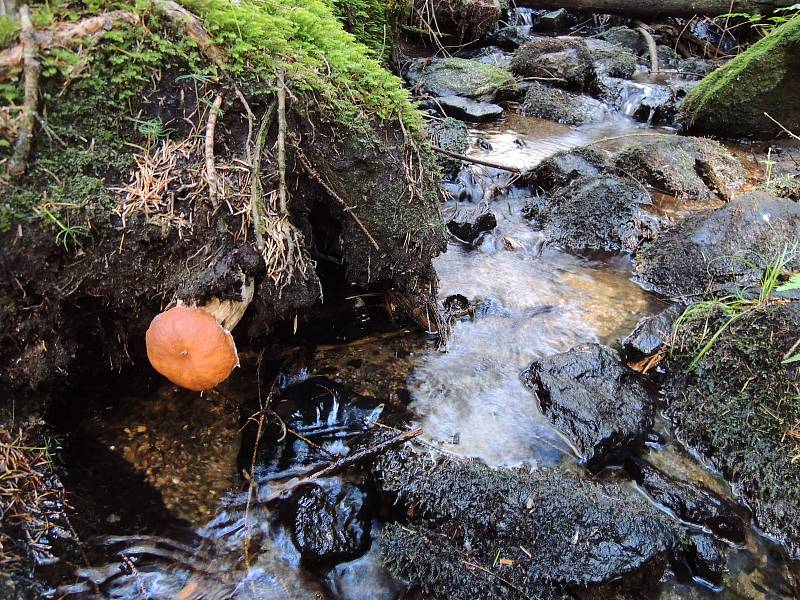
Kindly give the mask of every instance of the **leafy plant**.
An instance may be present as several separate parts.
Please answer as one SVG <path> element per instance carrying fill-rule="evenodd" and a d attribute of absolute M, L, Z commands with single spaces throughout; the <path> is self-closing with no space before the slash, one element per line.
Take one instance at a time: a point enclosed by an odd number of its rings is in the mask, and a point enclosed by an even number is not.
<path fill-rule="evenodd" d="M 70 225 L 68 219 L 65 225 L 57 216 L 46 207 L 42 206 L 40 209 L 47 219 L 55 225 L 59 230 L 56 235 L 56 243 L 63 246 L 67 252 L 70 248 L 70 243 L 78 247 L 82 247 L 80 238 L 89 236 L 89 231 L 88 227 L 81 225 Z"/>
<path fill-rule="evenodd" d="M 799 250 L 798 243 L 791 245 L 786 244 L 774 257 L 766 260 L 762 257 L 756 256 L 757 262 L 742 256 L 722 257 L 742 263 L 754 271 L 761 270 L 759 281 L 759 293 L 757 298 L 750 298 L 745 287 L 735 293 L 718 298 L 701 301 L 687 307 L 675 322 L 673 329 L 673 340 L 682 326 L 689 321 L 699 318 L 705 318 L 705 323 L 700 338 L 702 344 L 689 366 L 689 370 L 693 370 L 710 350 L 723 333 L 735 322 L 757 308 L 762 307 L 771 302 L 776 291 L 786 291 L 792 289 L 800 289 L 800 274 L 795 274 L 786 284 L 780 285 L 786 267 L 797 255 Z M 709 327 L 710 316 L 721 311 L 725 318 L 721 326 L 712 332 Z M 800 355 L 789 358 L 786 362 L 800 361 Z M 764 264 L 763 270 L 758 264 Z"/>
<path fill-rule="evenodd" d="M 800 2 L 787 7 L 775 9 L 771 16 L 766 17 L 758 13 L 737 12 L 720 15 L 714 18 L 719 20 L 723 20 L 727 23 L 730 19 L 739 20 L 748 23 L 759 31 L 764 36 L 768 35 L 777 27 L 800 15 Z"/>

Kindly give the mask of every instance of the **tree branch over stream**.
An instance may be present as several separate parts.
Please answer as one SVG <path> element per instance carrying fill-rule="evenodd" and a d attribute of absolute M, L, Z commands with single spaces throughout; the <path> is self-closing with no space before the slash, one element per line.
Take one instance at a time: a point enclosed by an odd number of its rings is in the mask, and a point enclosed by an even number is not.
<path fill-rule="evenodd" d="M 541 9 L 555 9 L 564 8 L 568 10 L 615 14 L 632 17 L 686 17 L 694 15 L 703 16 L 716 16 L 736 12 L 767 14 L 772 12 L 776 9 L 789 7 L 796 3 L 797 0 L 630 0 L 522 0 L 517 2 L 517 6 Z"/>

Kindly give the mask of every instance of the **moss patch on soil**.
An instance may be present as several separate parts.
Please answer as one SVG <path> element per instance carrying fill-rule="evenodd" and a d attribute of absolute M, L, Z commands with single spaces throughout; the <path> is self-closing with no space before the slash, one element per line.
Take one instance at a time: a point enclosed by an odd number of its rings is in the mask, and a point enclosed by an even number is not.
<path fill-rule="evenodd" d="M 676 424 L 679 436 L 686 444 L 700 452 L 720 468 L 753 508 L 759 526 L 772 535 L 784 541 L 796 559 L 800 554 L 800 513 L 796 510 L 800 503 L 800 388 L 797 364 L 781 364 L 784 358 L 797 341 L 800 329 L 800 303 L 779 304 L 754 309 L 723 332 L 692 373 L 685 370 L 702 346 L 725 322 L 725 316 L 717 313 L 691 319 L 677 332 L 671 362 L 672 376 L 667 386 L 668 414 Z"/>
<path fill-rule="evenodd" d="M 800 125 L 800 80 L 797 75 L 800 64 L 800 16 L 780 27 L 735 58 L 703 79 L 687 96 L 679 110 L 692 129 L 713 133 L 733 135 L 774 134 L 779 128 L 764 115 L 764 111 L 791 129 Z"/>

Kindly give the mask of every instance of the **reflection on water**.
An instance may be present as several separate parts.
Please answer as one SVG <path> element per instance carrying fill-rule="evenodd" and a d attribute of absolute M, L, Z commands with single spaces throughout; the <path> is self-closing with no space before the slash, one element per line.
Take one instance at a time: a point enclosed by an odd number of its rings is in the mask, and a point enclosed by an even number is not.
<path fill-rule="evenodd" d="M 524 199 L 510 198 L 489 204 L 499 223 L 490 238 L 513 240 L 513 245 L 482 243 L 477 250 L 460 243 L 451 243 L 447 252 L 434 261 L 440 280 L 440 299 L 458 293 L 472 300 L 491 300 L 493 308 L 473 321 L 455 323 L 446 352 L 428 351 L 411 377 L 412 409 L 416 411 L 428 436 L 447 443 L 447 449 L 482 459 L 492 465 L 553 465 L 574 454 L 538 411 L 534 396 L 521 384 L 520 373 L 536 358 L 567 350 L 580 343 L 593 341 L 609 343 L 630 330 L 641 316 L 656 311 L 658 303 L 630 280 L 630 266 L 626 260 L 598 261 L 574 256 L 550 247 L 543 249 L 541 234 L 533 230 L 521 213 Z M 476 208 L 472 204 L 452 202 L 448 208 L 463 213 Z"/>

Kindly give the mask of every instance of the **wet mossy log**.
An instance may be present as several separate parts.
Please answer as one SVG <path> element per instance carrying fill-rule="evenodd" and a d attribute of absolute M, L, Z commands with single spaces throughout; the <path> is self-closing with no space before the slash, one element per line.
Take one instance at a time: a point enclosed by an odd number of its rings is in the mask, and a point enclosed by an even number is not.
<path fill-rule="evenodd" d="M 691 130 L 719 135 L 738 136 L 743 135 L 772 136 L 781 131 L 781 125 L 796 132 L 800 129 L 800 17 L 796 17 L 775 30 L 741 54 L 703 79 L 687 96 L 679 111 Z"/>
<path fill-rule="evenodd" d="M 41 64 L 36 98 L 24 93 L 28 58 L 15 36 L 0 53 L 0 92 L 8 103 L 0 120 L 0 365 L 0 386 L 43 387 L 88 372 L 117 370 L 141 359 L 146 324 L 157 311 L 172 303 L 252 302 L 243 320 L 250 335 L 263 334 L 281 319 L 298 319 L 320 297 L 321 285 L 315 269 L 318 260 L 335 261 L 344 283 L 401 293 L 417 311 L 435 313 L 435 278 L 430 259 L 443 248 L 444 229 L 440 213 L 439 171 L 420 117 L 398 79 L 382 68 L 376 53 L 345 32 L 327 1 L 301 0 L 288 6 L 250 1 L 204 0 L 159 1 L 149 4 L 56 2 L 31 8 L 36 61 Z M 25 133 L 26 106 L 34 109 L 31 149 L 21 169 L 8 170 L 18 138 Z"/>

